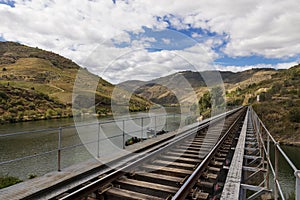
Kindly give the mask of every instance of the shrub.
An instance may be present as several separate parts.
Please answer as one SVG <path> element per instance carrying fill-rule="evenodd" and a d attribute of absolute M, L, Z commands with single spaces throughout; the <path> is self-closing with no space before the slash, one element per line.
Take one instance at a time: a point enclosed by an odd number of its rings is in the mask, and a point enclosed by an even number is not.
<path fill-rule="evenodd" d="M 19 111 L 14 107 L 10 108 L 7 110 L 11 113 L 17 113 Z"/>
<path fill-rule="evenodd" d="M 16 177 L 10 176 L 4 175 L 6 176 L 0 176 L 0 189 L 16 184 L 22 182 L 22 180 L 20 180 L 20 179 Z"/>
<path fill-rule="evenodd" d="M 268 101 L 272 99 L 272 95 L 271 94 L 267 92 L 264 92 L 260 94 L 260 101 Z"/>
<path fill-rule="evenodd" d="M 199 103 L 199 105 L 200 113 L 204 112 L 211 107 L 211 96 L 209 92 L 207 92 L 200 98 Z"/>
<path fill-rule="evenodd" d="M 54 110 L 50 109 L 47 109 L 46 114 L 45 112 L 45 117 L 49 119 L 53 117 L 52 116 L 58 115 L 57 114 Z"/>
<path fill-rule="evenodd" d="M 35 104 L 32 102 L 28 105 L 31 110 L 34 110 L 35 108 Z"/>
<path fill-rule="evenodd" d="M 29 111 L 28 112 L 28 116 L 33 117 L 37 114 L 36 111 L 32 110 L 31 110 Z"/>
<path fill-rule="evenodd" d="M 29 174 L 28 177 L 30 179 L 36 178 L 38 176 L 35 174 Z"/>
<path fill-rule="evenodd" d="M 4 99 L 8 99 L 9 98 L 5 92 L 0 91 L 0 98 Z"/>
<path fill-rule="evenodd" d="M 22 112 L 18 112 L 18 120 L 22 121 L 24 117 L 24 113 Z"/>
<path fill-rule="evenodd" d="M 289 111 L 289 120 L 292 122 L 300 123 L 300 107 L 297 107 Z"/>
<path fill-rule="evenodd" d="M 270 90 L 269 92 L 272 94 L 274 94 L 279 93 L 282 87 L 282 85 L 278 83 L 274 83 L 274 84 Z"/>
<path fill-rule="evenodd" d="M 17 108 L 18 111 L 23 111 L 24 110 L 24 106 L 20 105 L 18 105 Z"/>

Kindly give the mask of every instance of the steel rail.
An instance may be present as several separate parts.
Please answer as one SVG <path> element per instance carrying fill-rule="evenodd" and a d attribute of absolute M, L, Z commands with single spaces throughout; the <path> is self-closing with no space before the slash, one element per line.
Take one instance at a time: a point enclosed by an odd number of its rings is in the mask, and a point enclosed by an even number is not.
<path fill-rule="evenodd" d="M 239 121 L 243 115 L 242 116 L 243 113 L 242 112 L 230 127 L 209 153 L 199 165 L 193 173 L 189 177 L 182 186 L 172 198 L 172 200 L 181 200 L 185 199 L 200 177 L 202 172 L 203 172 L 208 165 L 211 160 L 211 158 L 215 155 L 216 151 L 220 148 L 225 140 L 232 130 L 236 125 Z"/>
<path fill-rule="evenodd" d="M 202 121 L 199 126 L 194 127 L 187 130 L 182 133 L 178 136 L 174 138 L 164 146 L 146 154 L 146 155 L 142 153 L 138 159 L 130 163 L 95 181 L 69 194 L 59 199 L 62 200 L 75 200 L 84 197 L 88 194 L 92 193 L 98 189 L 110 183 L 133 169 L 149 160 L 155 156 L 165 151 L 181 142 L 185 139 L 192 137 L 196 135 L 198 131 L 210 126 L 211 121 L 214 123 L 222 119 L 235 113 L 244 107 L 240 107 L 233 110 L 216 116 L 212 118 Z M 221 138 L 224 140 L 224 137 Z"/>

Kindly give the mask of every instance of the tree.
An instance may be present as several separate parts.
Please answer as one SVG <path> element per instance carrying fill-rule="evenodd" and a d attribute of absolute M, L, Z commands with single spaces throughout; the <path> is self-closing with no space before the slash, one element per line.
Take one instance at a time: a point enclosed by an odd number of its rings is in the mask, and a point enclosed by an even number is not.
<path fill-rule="evenodd" d="M 207 93 L 204 93 L 202 97 L 201 97 L 199 101 L 199 105 L 200 113 L 204 112 L 208 109 L 211 108 L 211 96 L 209 92 L 205 92 Z"/>
<path fill-rule="evenodd" d="M 224 105 L 225 102 L 224 97 L 224 92 L 222 88 L 220 87 L 214 87 L 213 89 L 212 87 L 211 94 L 211 98 L 213 102 L 213 106 L 216 107 L 222 107 L 220 106 Z"/>

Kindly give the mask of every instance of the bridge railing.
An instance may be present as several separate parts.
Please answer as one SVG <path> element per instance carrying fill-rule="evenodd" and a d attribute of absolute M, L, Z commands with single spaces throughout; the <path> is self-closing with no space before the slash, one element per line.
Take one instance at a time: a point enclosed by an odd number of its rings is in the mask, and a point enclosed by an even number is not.
<path fill-rule="evenodd" d="M 155 137 L 161 130 L 172 131 L 176 129 L 176 124 L 179 124 L 180 120 L 184 120 L 187 116 L 184 114 L 179 114 L 173 113 L 171 114 L 161 114 L 149 116 L 117 118 L 116 120 L 100 121 L 93 123 L 77 124 L 73 126 L 68 126 L 55 128 L 18 132 L 14 133 L 0 134 L 0 148 L 1 150 L 0 167 L 5 166 L 9 171 L 9 165 L 19 163 L 17 162 L 26 160 L 27 165 L 31 163 L 27 160 L 34 159 L 38 162 L 45 162 L 53 168 L 55 164 L 58 171 L 69 165 L 67 165 L 64 159 L 73 159 L 71 158 L 67 158 L 66 151 L 74 151 L 78 148 L 82 148 L 75 153 L 82 155 L 84 146 L 92 145 L 97 148 L 97 156 L 99 159 L 101 151 L 100 146 L 104 144 L 109 140 L 119 147 L 125 149 L 127 139 L 134 137 L 141 138 L 141 140 L 146 139 L 150 136 Z M 78 129 L 81 129 L 92 132 L 98 132 L 88 139 L 83 141 L 77 136 Z M 115 132 L 114 134 L 103 137 L 103 131 L 112 129 L 112 126 Z M 133 123 L 136 123 L 135 129 L 129 125 Z M 13 145 L 9 144 L 12 140 L 15 141 Z M 186 125 L 189 123 L 187 119 L 185 123 Z"/>
<path fill-rule="evenodd" d="M 267 161 L 267 172 L 265 185 L 268 189 L 270 187 L 269 182 L 270 171 L 274 178 L 273 182 L 273 186 L 274 192 L 273 190 L 274 199 L 277 200 L 279 197 L 284 200 L 285 198 L 283 190 L 279 178 L 279 156 L 281 155 L 288 164 L 294 173 L 295 179 L 295 192 L 296 200 L 300 200 L 300 172 L 295 165 L 289 158 L 284 151 L 280 146 L 279 142 L 275 140 L 261 120 L 255 112 L 251 106 L 251 115 L 255 130 L 258 136 L 257 140 L 258 139 L 261 151 L 262 151 L 263 159 Z M 274 164 L 272 163 L 270 153 L 271 149 L 270 147 L 272 144 L 274 147 Z"/>

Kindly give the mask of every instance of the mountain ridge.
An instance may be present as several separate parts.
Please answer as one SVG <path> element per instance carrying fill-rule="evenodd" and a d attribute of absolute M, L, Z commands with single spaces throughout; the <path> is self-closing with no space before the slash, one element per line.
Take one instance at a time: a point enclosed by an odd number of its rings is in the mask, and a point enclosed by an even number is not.
<path fill-rule="evenodd" d="M 198 98 L 207 90 L 202 89 L 207 87 L 205 80 L 211 87 L 213 82 L 220 84 L 224 83 L 225 89 L 231 89 L 238 86 L 235 85 L 250 79 L 256 76 L 260 73 L 264 73 L 263 77 L 260 77 L 261 80 L 269 79 L 271 74 L 278 72 L 274 69 L 270 68 L 256 68 L 239 72 L 221 71 L 213 70 L 209 70 L 201 72 L 189 71 L 191 70 L 177 72 L 169 75 L 148 81 L 132 80 L 126 81 L 118 84 L 118 86 L 135 93 L 145 98 L 149 99 L 155 103 L 161 104 L 163 101 L 167 105 L 178 105 L 184 99 L 188 99 L 188 95 L 184 96 L 180 99 L 175 98 L 175 94 L 168 90 L 167 87 L 174 88 L 180 88 L 184 84 L 185 86 L 193 88 Z M 212 80 L 208 80 L 211 78 Z"/>

